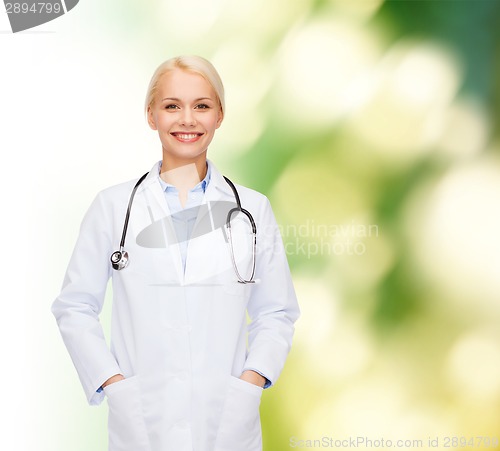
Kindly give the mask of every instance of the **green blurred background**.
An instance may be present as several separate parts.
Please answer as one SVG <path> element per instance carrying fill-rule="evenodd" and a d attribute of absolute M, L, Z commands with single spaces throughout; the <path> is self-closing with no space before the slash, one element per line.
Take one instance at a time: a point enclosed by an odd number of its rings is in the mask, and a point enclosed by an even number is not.
<path fill-rule="evenodd" d="M 499 445 L 476 437 L 500 437 L 500 169 L 499 146 L 500 70 L 500 0 L 389 1 L 377 0 L 188 0 L 184 1 L 82 0 L 74 10 L 44 28 L 55 33 L 18 34 L 15 41 L 3 34 L 4 81 L 11 78 L 23 87 L 11 95 L 10 113 L 22 112 L 26 120 L 11 127 L 18 151 L 33 165 L 31 182 L 38 188 L 36 199 L 28 186 L 27 198 L 47 239 L 40 245 L 51 264 L 35 282 L 37 295 L 29 304 L 28 341 L 29 367 L 36 366 L 39 376 L 28 390 L 36 445 L 21 449 L 60 451 L 105 450 L 105 408 L 88 409 L 48 308 L 60 285 L 83 212 L 98 189 L 142 174 L 161 155 L 157 138 L 148 131 L 141 109 L 149 77 L 160 62 L 176 54 L 195 53 L 209 58 L 218 68 L 227 89 L 227 115 L 208 156 L 233 179 L 265 193 L 271 201 L 282 230 L 302 312 L 290 357 L 278 385 L 264 393 L 261 406 L 265 451 L 282 451 L 299 440 L 365 438 L 373 440 L 410 440 L 405 448 L 430 448 L 429 439 L 439 439 L 439 450 L 448 447 L 500 449 Z M 37 89 L 37 106 L 32 104 L 32 86 Z M 37 337 L 37 346 L 31 345 L 30 334 Z M 72 209 L 59 212 L 70 201 Z M 42 152 L 33 148 L 42 141 Z"/>

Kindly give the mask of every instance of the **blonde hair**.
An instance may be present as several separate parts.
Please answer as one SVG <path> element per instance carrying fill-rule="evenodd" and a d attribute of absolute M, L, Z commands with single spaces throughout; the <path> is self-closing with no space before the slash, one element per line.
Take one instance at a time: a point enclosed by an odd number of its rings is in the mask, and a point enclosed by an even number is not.
<path fill-rule="evenodd" d="M 177 56 L 162 63 L 155 71 L 149 84 L 145 101 L 145 113 L 147 114 L 148 108 L 153 104 L 160 78 L 167 73 L 177 68 L 182 70 L 201 75 L 214 89 L 223 117 L 225 110 L 225 99 L 223 83 L 216 69 L 209 61 L 202 57 L 198 56 Z"/>

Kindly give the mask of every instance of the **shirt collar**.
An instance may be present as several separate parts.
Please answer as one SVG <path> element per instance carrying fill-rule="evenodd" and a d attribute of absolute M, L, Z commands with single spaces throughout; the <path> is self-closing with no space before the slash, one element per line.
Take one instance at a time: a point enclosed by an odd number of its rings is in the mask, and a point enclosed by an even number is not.
<path fill-rule="evenodd" d="M 210 181 L 211 175 L 211 169 L 209 164 L 207 162 L 207 171 L 204 179 L 191 189 L 190 192 L 194 192 L 199 191 L 205 192 L 208 185 Z M 177 192 L 177 188 L 173 185 L 166 182 L 159 176 L 159 180 L 163 191 L 168 192 Z M 158 175 L 161 171 L 162 161 L 160 161 L 158 167 Z"/>

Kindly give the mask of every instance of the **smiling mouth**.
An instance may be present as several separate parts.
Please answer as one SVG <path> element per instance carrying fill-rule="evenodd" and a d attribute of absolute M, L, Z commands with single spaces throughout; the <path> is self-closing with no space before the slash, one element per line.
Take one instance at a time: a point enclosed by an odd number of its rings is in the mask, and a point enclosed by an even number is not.
<path fill-rule="evenodd" d="M 174 132 L 170 134 L 175 137 L 178 140 L 184 142 L 192 142 L 197 140 L 204 134 L 202 133 L 188 133 Z"/>

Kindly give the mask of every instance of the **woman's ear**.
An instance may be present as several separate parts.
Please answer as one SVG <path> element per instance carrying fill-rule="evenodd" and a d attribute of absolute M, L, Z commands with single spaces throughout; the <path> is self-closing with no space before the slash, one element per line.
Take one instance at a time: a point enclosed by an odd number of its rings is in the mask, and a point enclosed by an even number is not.
<path fill-rule="evenodd" d="M 219 109 L 217 122 L 216 125 L 217 130 L 220 126 L 223 120 L 223 112 Z"/>
<path fill-rule="evenodd" d="M 147 113 L 147 120 L 149 125 L 152 130 L 157 130 L 157 128 L 153 113 L 151 107 L 152 106 L 148 106 Z"/>

